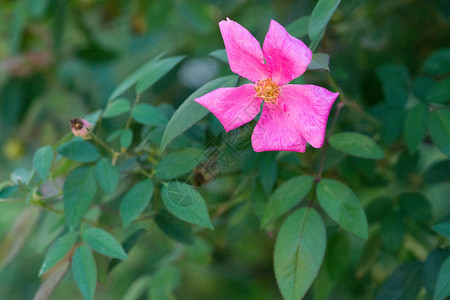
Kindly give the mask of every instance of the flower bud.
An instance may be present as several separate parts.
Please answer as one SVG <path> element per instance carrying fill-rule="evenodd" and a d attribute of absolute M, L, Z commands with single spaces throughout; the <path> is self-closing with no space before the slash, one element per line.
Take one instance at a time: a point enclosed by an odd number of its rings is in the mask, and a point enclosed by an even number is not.
<path fill-rule="evenodd" d="M 84 119 L 76 118 L 71 120 L 70 119 L 71 127 L 72 131 L 74 135 L 80 137 L 84 139 L 91 139 L 89 131 L 91 130 L 92 126 L 92 124 L 86 120 Z"/>

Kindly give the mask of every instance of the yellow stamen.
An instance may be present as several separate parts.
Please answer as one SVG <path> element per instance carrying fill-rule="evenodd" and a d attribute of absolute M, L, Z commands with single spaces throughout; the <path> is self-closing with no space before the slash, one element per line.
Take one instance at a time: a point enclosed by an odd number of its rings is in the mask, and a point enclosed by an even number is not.
<path fill-rule="evenodd" d="M 270 78 L 267 79 L 258 81 L 254 88 L 255 88 L 256 93 L 255 98 L 259 98 L 263 99 L 266 103 L 277 104 L 278 102 L 278 95 L 281 91 L 281 87 L 274 81 Z"/>

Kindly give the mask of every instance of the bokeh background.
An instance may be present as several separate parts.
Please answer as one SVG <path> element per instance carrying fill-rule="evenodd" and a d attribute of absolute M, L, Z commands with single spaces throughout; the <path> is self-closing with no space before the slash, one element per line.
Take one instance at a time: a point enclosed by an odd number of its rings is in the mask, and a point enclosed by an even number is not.
<path fill-rule="evenodd" d="M 70 130 L 69 120 L 104 107 L 110 94 L 121 80 L 149 59 L 165 51 L 167 56 L 188 55 L 184 61 L 143 95 L 142 99 L 153 104 L 168 103 L 176 108 L 197 88 L 214 78 L 231 73 L 228 66 L 208 54 L 224 47 L 217 23 L 228 16 L 248 28 L 261 43 L 273 18 L 285 27 L 303 15 L 310 15 L 316 0 L 212 0 L 208 1 L 154 0 L 2 0 L 0 4 L 0 182 L 31 167 L 33 153 L 41 146 L 54 143 Z M 450 47 L 450 6 L 447 0 L 406 0 L 390 1 L 368 0 L 343 0 L 331 20 L 324 38 L 317 51 L 330 54 L 331 75 L 348 97 L 355 101 L 369 114 L 378 119 L 389 118 L 389 128 L 378 127 L 384 146 L 395 152 L 407 109 L 387 106 L 383 88 L 386 81 L 399 82 L 411 89 L 423 75 L 423 62 L 435 51 Z M 267 232 L 260 230 L 257 218 L 247 217 L 243 223 L 238 211 L 227 218 L 228 226 L 206 234 L 199 240 L 189 259 L 181 263 L 182 272 L 174 277 L 174 284 L 178 284 L 177 295 L 182 299 L 279 299 L 272 266 L 273 241 L 267 238 Z M 121 265 L 106 278 L 101 278 L 96 293 L 96 299 L 121 299 L 136 278 L 152 270 L 173 248 L 170 243 L 159 237 L 162 233 L 155 232 L 142 238 L 127 262 Z M 14 262 L 0 271 L 0 299 L 31 299 L 40 284 L 37 274 L 45 254 L 46 241 L 52 237 L 41 237 L 37 231 Z M 337 299 L 371 299 L 381 284 L 408 252 L 383 257 L 369 266 L 356 281 L 346 265 L 357 265 L 360 253 L 344 249 L 346 255 L 332 279 Z M 404 185 L 412 187 L 420 185 L 420 171 L 409 170 L 418 160 L 400 151 L 390 166 L 384 166 Z M 16 217 L 25 205 L 19 202 L 0 204 L 0 238 L 4 236 Z M 82 299 L 69 273 L 51 299 Z M 355 170 L 351 162 L 344 166 L 346 179 L 354 186 L 365 186 L 364 165 Z M 328 86 L 324 72 L 307 72 L 306 81 Z M 354 112 L 344 111 L 338 128 L 353 124 Z M 448 213 L 448 207 L 438 203 L 433 206 L 436 219 Z M 444 157 L 435 149 L 426 152 L 425 163 Z M 447 185 L 431 192 L 448 198 L 450 191 Z M 433 84 L 425 79 L 420 88 Z M 372 125 L 361 122 L 362 129 Z M 389 75 L 393 65 L 396 71 Z"/>

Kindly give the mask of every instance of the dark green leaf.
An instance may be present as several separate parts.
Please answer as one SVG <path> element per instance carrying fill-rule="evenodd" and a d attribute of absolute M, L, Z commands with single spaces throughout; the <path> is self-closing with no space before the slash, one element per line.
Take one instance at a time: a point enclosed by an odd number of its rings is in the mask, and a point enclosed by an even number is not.
<path fill-rule="evenodd" d="M 329 66 L 329 61 L 330 57 L 328 54 L 324 53 L 314 53 L 312 57 L 311 63 L 308 65 L 307 69 L 310 70 L 323 70 L 330 71 Z"/>
<path fill-rule="evenodd" d="M 434 300 L 443 299 L 449 296 L 450 294 L 450 257 L 448 257 L 444 262 L 441 267 L 438 274 L 436 285 L 435 289 Z"/>
<path fill-rule="evenodd" d="M 442 109 L 437 109 L 431 113 L 428 122 L 428 129 L 431 136 L 433 142 L 438 149 L 448 156 L 450 156 L 450 110 Z"/>
<path fill-rule="evenodd" d="M 358 133 L 348 132 L 342 132 L 334 135 L 330 137 L 329 142 L 332 147 L 345 153 L 355 156 L 370 159 L 380 159 L 384 158 L 384 153 L 382 149 L 370 138 L 364 135 Z"/>
<path fill-rule="evenodd" d="M 433 75 L 442 75 L 446 74 L 450 72 L 450 48 L 446 48 L 446 49 L 439 50 L 433 53 L 425 62 L 423 68 L 426 73 Z"/>
<path fill-rule="evenodd" d="M 126 259 L 128 258 L 124 250 L 120 244 L 111 234 L 104 230 L 99 228 L 90 227 L 83 231 L 82 236 L 85 241 L 96 251 L 104 255 L 115 258 L 122 259 Z"/>
<path fill-rule="evenodd" d="M 259 179 L 264 190 L 268 195 L 272 190 L 274 185 L 277 177 L 278 170 L 278 166 L 277 162 L 275 158 L 277 154 L 276 152 L 266 152 L 260 154 L 259 167 Z"/>
<path fill-rule="evenodd" d="M 140 94 L 146 90 L 171 70 L 185 58 L 185 56 L 177 56 L 175 57 L 171 57 L 156 61 L 153 66 L 146 71 L 138 80 L 136 86 L 136 93 Z"/>
<path fill-rule="evenodd" d="M 338 181 L 329 179 L 322 179 L 317 186 L 316 192 L 317 194 L 317 198 L 321 206 L 330 217 L 343 228 L 364 239 L 368 239 L 368 224 L 364 210 L 359 200 L 350 188 Z"/>
<path fill-rule="evenodd" d="M 297 38 L 305 37 L 308 33 L 308 26 L 310 17 L 308 16 L 303 16 L 286 26 L 286 31 L 287 29 L 288 33 Z"/>
<path fill-rule="evenodd" d="M 399 196 L 399 205 L 402 212 L 406 215 L 420 222 L 427 223 L 425 222 L 431 221 L 432 217 L 433 217 L 432 212 L 431 204 L 423 195 L 416 193 L 404 193 Z"/>
<path fill-rule="evenodd" d="M 133 119 L 139 123 L 146 125 L 156 125 L 154 126 L 162 125 L 166 125 L 168 121 L 164 114 L 157 108 L 149 104 L 142 103 L 136 105 L 131 112 Z"/>
<path fill-rule="evenodd" d="M 427 122 L 428 110 L 426 103 L 419 103 L 408 112 L 405 119 L 404 134 L 406 143 L 408 150 L 411 155 L 415 153 L 418 147 L 424 139 L 426 132 L 426 126 Z"/>
<path fill-rule="evenodd" d="M 111 164 L 111 160 L 107 158 L 103 158 L 96 163 L 95 169 L 95 173 L 97 180 L 99 184 L 106 193 L 112 193 L 115 189 L 119 181 L 120 173 L 117 167 Z"/>
<path fill-rule="evenodd" d="M 426 170 L 423 176 L 427 184 L 434 184 L 443 182 L 448 181 L 450 181 L 450 160 L 441 160 L 434 163 L 429 167 Z"/>
<path fill-rule="evenodd" d="M 143 180 L 143 181 L 136 183 L 127 193 L 122 200 L 120 204 L 120 213 L 122 220 L 123 226 L 126 227 L 140 215 L 145 209 L 149 203 L 152 197 L 154 188 L 152 180 Z"/>
<path fill-rule="evenodd" d="M 206 204 L 203 198 L 194 187 L 180 182 L 170 182 L 163 187 L 161 192 L 164 205 L 165 205 L 169 212 L 178 218 L 189 223 L 199 225 L 213 230 Z"/>
<path fill-rule="evenodd" d="M 393 253 L 397 252 L 403 244 L 404 232 L 404 225 L 402 216 L 398 213 L 394 211 L 387 211 L 381 221 L 381 226 L 380 235 L 384 248 Z"/>
<path fill-rule="evenodd" d="M 393 106 L 402 107 L 407 103 L 408 97 L 407 83 L 409 80 L 409 72 L 406 66 L 401 64 L 388 64 L 380 66 L 377 70 L 377 76 L 381 83 L 386 102 Z"/>
<path fill-rule="evenodd" d="M 446 78 L 433 84 L 427 94 L 426 99 L 427 102 L 436 103 L 442 103 L 444 104 L 450 102 L 450 77 Z"/>
<path fill-rule="evenodd" d="M 91 251 L 84 246 L 79 246 L 75 251 L 72 260 L 72 271 L 74 280 L 79 290 L 83 296 L 85 300 L 90 300 L 94 298 L 95 291 L 96 287 L 97 275 L 97 269 L 96 265 L 95 260 Z"/>
<path fill-rule="evenodd" d="M 424 264 L 423 273 L 423 279 L 425 287 L 429 295 L 434 295 L 436 283 L 439 271 L 439 270 L 444 262 L 449 256 L 450 252 L 448 249 L 440 248 L 436 248 L 429 254 Z"/>
<path fill-rule="evenodd" d="M 339 0 L 319 0 L 313 10 L 309 20 L 308 29 L 308 34 L 311 40 L 311 44 L 317 44 L 326 28 L 328 23 L 341 1 Z"/>
<path fill-rule="evenodd" d="M 192 245 L 195 238 L 192 231 L 192 226 L 174 217 L 174 216 L 163 210 L 158 214 L 156 215 L 154 219 L 159 228 L 168 236 L 173 239 L 181 243 Z"/>
<path fill-rule="evenodd" d="M 434 231 L 447 238 L 450 239 L 450 221 L 444 221 L 436 224 L 432 227 Z"/>
<path fill-rule="evenodd" d="M 76 138 L 72 140 L 63 144 L 56 149 L 57 152 L 68 159 L 80 162 L 91 162 L 95 161 L 101 157 L 96 147 L 90 143 L 80 138 Z"/>
<path fill-rule="evenodd" d="M 313 208 L 301 208 L 290 215 L 285 221 L 281 227 L 276 240 L 274 254 L 274 266 L 276 279 L 283 298 L 288 300 L 301 299 L 306 293 L 317 275 L 325 253 L 326 243 L 326 233 L 323 221 L 318 213 Z"/>
<path fill-rule="evenodd" d="M 261 227 L 264 227 L 271 222 L 294 207 L 296 205 L 308 194 L 312 187 L 313 177 L 309 176 L 297 176 L 287 181 L 277 188 L 269 198 L 265 208 L 263 216 L 261 222 Z"/>
<path fill-rule="evenodd" d="M 90 167 L 78 167 L 69 173 L 64 183 L 63 192 L 64 209 L 68 225 L 73 228 L 77 226 L 84 214 L 88 209 L 95 195 L 97 187 L 95 181 L 94 172 L 94 168 Z"/>
<path fill-rule="evenodd" d="M 376 296 L 376 300 L 387 300 L 385 299 L 393 300 L 416 299 L 417 296 L 422 285 L 421 279 L 423 264 L 419 262 L 415 261 L 407 263 L 396 270 L 383 284 L 379 290 Z"/>
<path fill-rule="evenodd" d="M 348 238 L 346 234 L 342 232 L 338 232 L 331 236 L 328 241 L 327 249 L 323 265 L 326 267 L 329 275 L 333 280 L 339 280 L 345 272 L 348 267 L 351 250 L 350 243 Z"/>
<path fill-rule="evenodd" d="M 177 137 L 183 133 L 204 117 L 209 111 L 201 105 L 195 102 L 194 99 L 202 96 L 218 88 L 225 87 L 235 87 L 238 81 L 238 76 L 234 75 L 214 79 L 197 90 L 187 98 L 184 102 L 175 112 L 169 121 L 163 135 L 161 142 L 161 150 L 163 150 Z"/>
<path fill-rule="evenodd" d="M 228 64 L 228 59 L 227 54 L 225 49 L 218 49 L 220 50 L 216 50 L 210 53 L 209 52 L 209 56 L 211 56 L 227 64 Z"/>
<path fill-rule="evenodd" d="M 126 149 L 131 145 L 133 138 L 133 133 L 131 129 L 129 128 L 122 130 L 120 137 L 120 144 L 122 148 Z"/>
<path fill-rule="evenodd" d="M 131 107 L 130 103 L 127 99 L 121 98 L 118 99 L 108 103 L 103 113 L 103 118 L 109 118 L 114 117 L 129 111 Z"/>
<path fill-rule="evenodd" d="M 43 263 L 39 271 L 39 276 L 43 275 L 46 272 L 56 265 L 59 261 L 65 257 L 70 250 L 74 244 L 77 238 L 77 234 L 74 232 L 68 233 L 56 240 L 48 250 Z"/>
<path fill-rule="evenodd" d="M 18 185 L 9 185 L 1 189 L 0 190 L 0 199 L 6 199 L 17 191 L 18 191 L 19 187 Z"/>
<path fill-rule="evenodd" d="M 203 154 L 204 150 L 192 148 L 188 148 L 173 152 L 164 157 L 157 166 L 155 170 L 155 175 L 159 178 L 164 180 L 168 180 L 187 173 L 191 171 L 199 164 L 204 161 L 208 158 L 204 153 Z"/>
<path fill-rule="evenodd" d="M 38 149 L 34 155 L 33 160 L 33 166 L 34 168 L 44 181 L 47 179 L 51 166 L 53 159 L 53 150 L 51 146 L 46 146 Z"/>
<path fill-rule="evenodd" d="M 149 72 L 149 70 L 153 69 L 159 60 L 165 53 L 163 52 L 146 63 L 141 67 L 133 72 L 122 81 L 116 88 L 110 96 L 108 101 L 110 101 L 116 98 L 122 94 L 132 86 L 141 78 Z"/>
<path fill-rule="evenodd" d="M 146 232 L 146 230 L 144 229 L 139 229 L 135 231 L 122 243 L 122 247 L 127 254 L 130 250 L 136 245 L 139 240 L 140 236 Z M 115 258 L 111 260 L 109 265 L 108 266 L 108 272 L 110 272 L 116 266 L 123 261 Z"/>

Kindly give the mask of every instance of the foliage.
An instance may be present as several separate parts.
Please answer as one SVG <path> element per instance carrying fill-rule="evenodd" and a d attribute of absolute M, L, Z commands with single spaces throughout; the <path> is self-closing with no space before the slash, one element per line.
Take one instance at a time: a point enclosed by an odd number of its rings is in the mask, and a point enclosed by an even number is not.
<path fill-rule="evenodd" d="M 450 205 L 447 198 L 450 192 L 450 13 L 445 1 L 343 1 L 335 0 L 303 1 L 163 1 L 22 0 L 0 2 L 0 94 L 0 141 L 2 146 L 0 196 L 0 290 L 4 299 L 58 299 L 70 296 L 87 299 L 278 299 L 444 299 L 450 295 Z M 218 88 L 239 86 L 247 82 L 230 72 L 217 23 L 227 17 L 240 22 L 262 41 L 271 18 L 278 21 L 294 36 L 304 41 L 314 52 L 308 71 L 293 84 L 317 84 L 340 94 L 330 115 L 324 146 L 318 150 L 308 146 L 305 153 L 275 152 L 255 153 L 249 144 L 255 121 L 226 133 L 220 123 L 193 99 Z M 88 140 L 70 133 L 70 119 L 82 117 L 94 125 Z"/>

